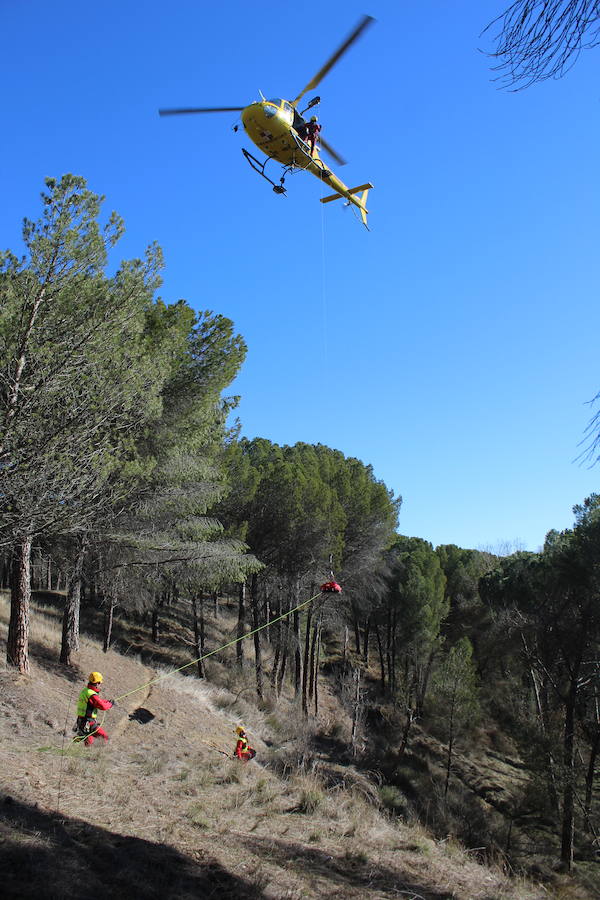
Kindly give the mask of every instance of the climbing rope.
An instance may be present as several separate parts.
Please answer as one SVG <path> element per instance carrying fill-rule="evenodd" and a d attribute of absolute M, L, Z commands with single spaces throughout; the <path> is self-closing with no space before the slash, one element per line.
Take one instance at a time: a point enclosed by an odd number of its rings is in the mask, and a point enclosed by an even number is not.
<path fill-rule="evenodd" d="M 322 324 L 323 346 L 323 358 L 328 359 L 328 325 L 326 287 L 326 265 L 325 242 L 325 206 L 321 201 L 320 205 L 321 209 L 321 250 L 322 288 L 321 292 L 322 298 Z M 321 200 L 325 194 L 325 184 L 323 179 L 321 179 Z"/>
<path fill-rule="evenodd" d="M 177 668 L 163 674 L 115 698 L 117 702 L 122 700 L 130 695 L 146 688 L 191 666 L 203 661 L 216 654 L 248 638 L 281 620 L 311 603 L 320 596 L 320 591 L 319 593 L 297 605 L 292 609 L 254 629 L 199 657 Z"/>
<path fill-rule="evenodd" d="M 166 678 L 170 677 L 199 662 L 203 661 L 216 654 L 265 629 L 307 606 L 319 597 L 320 592 L 277 617 L 246 633 L 179 667 L 162 674 L 114 698 L 117 703 L 133 694 L 151 686 Z M 97 730 L 102 727 L 106 717 L 107 710 L 105 710 L 101 720 L 96 722 L 96 728 L 85 734 L 78 734 L 71 740 L 70 745 L 79 743 L 94 735 Z M 63 755 L 67 753 L 69 748 L 65 750 L 61 747 L 57 752 Z M 48 751 L 52 748 L 45 747 L 38 750 Z"/>
<path fill-rule="evenodd" d="M 232 756 L 224 750 L 217 746 L 214 742 L 203 739 L 201 739 L 201 742 L 208 746 L 220 754 L 230 759 L 235 758 Z"/>

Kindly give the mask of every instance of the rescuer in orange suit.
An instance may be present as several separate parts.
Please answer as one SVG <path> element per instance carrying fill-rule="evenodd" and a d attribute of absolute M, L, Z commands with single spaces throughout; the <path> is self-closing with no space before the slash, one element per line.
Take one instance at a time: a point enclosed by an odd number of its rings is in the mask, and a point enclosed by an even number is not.
<path fill-rule="evenodd" d="M 253 759 L 256 755 L 256 751 L 249 746 L 245 730 L 240 725 L 236 729 L 236 733 L 238 737 L 234 755 L 239 759 L 245 761 Z"/>
<path fill-rule="evenodd" d="M 313 116 L 307 126 L 307 135 L 306 140 L 310 147 L 311 155 L 314 155 L 315 146 L 322 126 L 318 124 L 318 120 L 316 116 Z"/>
<path fill-rule="evenodd" d="M 85 746 L 92 746 L 96 737 L 102 737 L 106 743 L 109 737 L 104 730 L 97 724 L 97 718 L 98 710 L 107 711 L 115 705 L 115 700 L 105 700 L 99 696 L 103 680 L 102 674 L 98 672 L 93 672 L 89 675 L 87 687 L 80 692 L 77 704 L 77 722 L 76 727 L 77 733 L 81 736 L 87 735 L 85 742 Z"/>

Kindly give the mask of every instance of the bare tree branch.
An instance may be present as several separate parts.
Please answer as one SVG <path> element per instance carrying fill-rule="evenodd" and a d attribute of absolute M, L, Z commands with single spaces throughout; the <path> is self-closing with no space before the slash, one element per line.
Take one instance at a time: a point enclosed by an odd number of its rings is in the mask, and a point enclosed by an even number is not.
<path fill-rule="evenodd" d="M 597 46 L 600 42 L 600 0 L 516 0 L 485 28 L 483 34 L 492 32 L 497 51 L 487 54 L 499 62 L 491 68 L 497 74 L 495 78 L 503 86 L 516 91 L 551 78 L 560 78 L 574 65 L 581 51 Z"/>

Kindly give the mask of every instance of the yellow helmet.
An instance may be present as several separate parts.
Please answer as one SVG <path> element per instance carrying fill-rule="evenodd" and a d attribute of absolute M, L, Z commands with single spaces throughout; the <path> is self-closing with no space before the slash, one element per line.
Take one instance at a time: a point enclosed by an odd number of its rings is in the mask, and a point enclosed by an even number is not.
<path fill-rule="evenodd" d="M 236 733 L 239 737 L 240 736 L 246 732 L 242 726 L 237 726 L 236 729 Z"/>
<path fill-rule="evenodd" d="M 91 672 L 88 678 L 88 683 L 103 683 L 103 677 L 101 673 L 97 672 Z"/>

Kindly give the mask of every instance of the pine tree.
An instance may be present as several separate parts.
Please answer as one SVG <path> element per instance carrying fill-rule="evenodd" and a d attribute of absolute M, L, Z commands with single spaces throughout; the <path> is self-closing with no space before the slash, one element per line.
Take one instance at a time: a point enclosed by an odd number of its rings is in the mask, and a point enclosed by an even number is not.
<path fill-rule="evenodd" d="M 37 221 L 24 220 L 23 238 L 27 253 L 21 260 L 7 251 L 0 259 L 0 494 L 1 500 L 0 543 L 13 548 L 13 585 L 7 659 L 21 671 L 28 672 L 29 569 L 32 544 L 37 535 L 78 534 L 96 517 L 99 508 L 114 503 L 118 495 L 113 474 L 121 466 L 133 433 L 156 412 L 160 383 L 145 350 L 145 313 L 157 284 L 162 255 L 156 246 L 148 249 L 145 259 L 122 264 L 113 277 L 104 277 L 107 255 L 124 230 L 121 220 L 113 213 L 102 230 L 98 221 L 102 198 L 88 190 L 83 179 L 68 174 L 59 181 L 46 179 L 47 192 L 42 194 L 43 216 Z"/>

